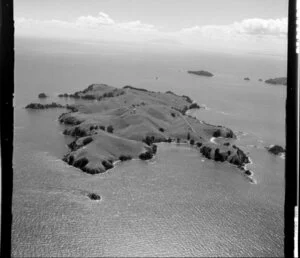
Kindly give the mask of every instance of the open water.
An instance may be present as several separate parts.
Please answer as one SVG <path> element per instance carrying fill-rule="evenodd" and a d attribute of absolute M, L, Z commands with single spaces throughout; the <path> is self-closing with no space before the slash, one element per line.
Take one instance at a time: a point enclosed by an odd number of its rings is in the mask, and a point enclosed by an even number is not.
<path fill-rule="evenodd" d="M 147 51 L 141 48 L 103 44 L 96 45 L 16 38 L 15 91 L 13 220 L 12 254 L 16 257 L 67 256 L 77 257 L 108 256 L 232 256 L 283 256 L 284 190 L 284 159 L 268 153 L 264 147 L 273 144 L 285 145 L 285 86 L 271 86 L 257 80 L 286 76 L 286 58 L 277 56 L 235 55 L 199 52 L 155 50 Z M 255 184 L 251 184 L 234 166 L 205 159 L 194 149 L 187 145 L 159 144 L 158 153 L 154 160 L 147 162 L 133 160 L 118 165 L 113 169 L 98 175 L 89 175 L 64 163 L 61 158 L 68 150 L 66 146 L 72 139 L 62 134 L 64 127 L 57 122 L 57 117 L 65 110 L 32 111 L 23 109 L 29 102 L 38 102 L 37 94 L 44 91 L 51 97 L 41 102 L 59 101 L 55 95 L 62 93 L 70 93 L 83 89 L 93 83 L 104 83 L 118 87 L 128 85 L 164 92 L 170 90 L 176 93 L 187 95 L 207 108 L 194 113 L 199 119 L 209 123 L 226 126 L 234 130 L 238 136 L 236 144 L 249 153 L 253 164 L 248 166 L 254 173 Z M 216 75 L 212 79 L 188 74 L 186 70 L 207 70 Z M 95 192 L 102 196 L 101 202 L 93 202 L 86 197 L 86 192 Z M 243 77 L 249 77 L 251 81 L 244 81 Z"/>

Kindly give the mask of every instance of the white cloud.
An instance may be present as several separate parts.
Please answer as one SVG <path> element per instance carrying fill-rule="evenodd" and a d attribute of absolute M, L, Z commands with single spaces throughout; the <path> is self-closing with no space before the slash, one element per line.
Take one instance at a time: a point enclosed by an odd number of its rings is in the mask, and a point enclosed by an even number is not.
<path fill-rule="evenodd" d="M 99 12 L 98 16 L 96 17 L 88 15 L 89 16 L 82 16 L 77 19 L 75 23 L 77 26 L 85 28 L 96 28 L 100 26 L 107 25 L 114 25 L 115 23 L 115 21 L 110 18 L 109 15 L 106 14 L 102 12 Z"/>
<path fill-rule="evenodd" d="M 147 31 L 152 32 L 157 31 L 157 30 L 154 25 L 141 23 L 139 20 L 137 21 L 133 21 L 129 22 L 121 23 L 118 24 L 119 28 L 133 30 L 143 31 Z"/>
<path fill-rule="evenodd" d="M 287 35 L 287 18 L 275 19 L 264 19 L 255 18 L 251 19 L 247 19 L 228 25 L 214 25 L 196 26 L 189 28 L 182 29 L 180 33 L 196 33 L 204 35 L 217 37 L 220 36 L 228 35 L 232 36 L 245 35 L 270 36 L 277 36 L 279 37 Z"/>
<path fill-rule="evenodd" d="M 287 35 L 287 18 L 275 19 L 269 19 L 267 20 L 256 18 L 252 19 L 246 19 L 239 23 L 234 23 L 235 28 L 238 33 L 254 35 L 267 35 L 278 36 Z"/>
<path fill-rule="evenodd" d="M 178 46 L 183 45 L 190 47 L 201 48 L 205 47 L 222 48 L 259 48 L 264 47 L 265 49 L 275 47 L 279 50 L 284 48 L 286 44 L 287 26 L 287 18 L 275 19 L 258 19 L 260 18 L 247 19 L 227 25 L 215 25 L 195 26 L 188 28 L 184 28 L 174 32 L 165 32 L 151 24 L 143 23 L 139 20 L 133 21 L 120 22 L 113 19 L 106 13 L 99 12 L 97 16 L 81 16 L 73 21 L 53 20 L 36 20 L 24 18 L 15 18 L 16 30 L 16 35 L 21 35 L 45 37 L 53 37 L 79 39 L 96 41 L 101 40 L 136 42 L 159 42 L 159 39 L 164 39 L 164 42 L 178 42 Z"/>

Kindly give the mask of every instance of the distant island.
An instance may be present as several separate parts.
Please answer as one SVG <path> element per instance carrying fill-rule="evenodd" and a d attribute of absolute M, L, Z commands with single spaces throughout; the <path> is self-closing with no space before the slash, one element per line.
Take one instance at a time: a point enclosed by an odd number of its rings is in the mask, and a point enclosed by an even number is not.
<path fill-rule="evenodd" d="M 275 155 L 279 155 L 285 153 L 285 149 L 282 147 L 278 145 L 272 145 L 270 146 L 265 148 L 269 151 L 269 152 Z"/>
<path fill-rule="evenodd" d="M 287 85 L 287 78 L 285 77 L 280 77 L 276 78 L 265 80 L 265 83 L 276 85 Z"/>
<path fill-rule="evenodd" d="M 243 79 L 249 81 L 250 79 L 251 78 L 247 77 Z"/>
<path fill-rule="evenodd" d="M 188 71 L 188 73 L 197 75 L 202 76 L 210 77 L 215 76 L 213 74 L 207 71 L 206 71 L 200 70 L 202 71 Z"/>
<path fill-rule="evenodd" d="M 44 93 L 40 93 L 38 96 L 38 98 L 47 98 L 48 96 Z"/>
<path fill-rule="evenodd" d="M 194 108 L 199 108 L 199 105 L 186 95 L 180 96 L 170 91 L 165 93 L 149 91 L 144 89 L 128 86 L 117 88 L 103 84 L 94 84 L 81 91 L 71 94 L 61 94 L 62 97 L 74 97 L 82 99 L 94 99 L 95 101 L 72 105 L 48 104 L 31 103 L 25 107 L 29 109 L 65 108 L 70 111 L 61 114 L 58 119 L 60 123 L 68 125 L 62 133 L 74 137 L 74 141 L 69 144 L 69 152 L 62 159 L 70 165 L 76 167 L 87 173 L 92 174 L 102 173 L 109 169 L 113 168 L 116 161 L 124 162 L 133 159 L 149 160 L 153 158 L 157 151 L 157 143 L 161 142 L 172 143 L 185 143 L 198 150 L 206 158 L 221 162 L 226 161 L 235 165 L 242 170 L 246 176 L 252 173 L 246 169 L 245 165 L 250 162 L 249 158 L 242 150 L 232 143 L 236 138 L 232 130 L 223 126 L 211 125 L 188 115 L 187 111 Z M 216 142 L 215 138 L 220 138 L 220 143 Z"/>

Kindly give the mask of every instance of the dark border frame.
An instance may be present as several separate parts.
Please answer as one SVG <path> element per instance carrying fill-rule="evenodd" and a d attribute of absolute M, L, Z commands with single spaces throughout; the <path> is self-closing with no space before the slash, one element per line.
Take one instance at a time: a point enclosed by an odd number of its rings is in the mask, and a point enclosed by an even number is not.
<path fill-rule="evenodd" d="M 285 194 L 284 217 L 284 231 L 285 235 L 284 240 L 284 252 L 286 257 L 294 257 L 294 224 L 295 208 L 297 204 L 297 185 L 298 181 L 297 174 L 298 169 L 297 166 L 297 161 L 299 154 L 299 146 L 297 146 L 297 141 L 299 134 L 298 121 L 299 117 L 298 94 L 298 55 L 296 52 L 296 40 L 297 18 L 297 0 L 289 0 L 288 15 L 288 44 L 287 75 L 287 88 L 286 111 L 286 149 L 285 172 Z"/>
<path fill-rule="evenodd" d="M 13 8 L 13 0 L 1 0 L 0 3 L 0 61 L 1 65 L 0 76 L 0 93 L 1 100 L 0 117 L 1 131 L 0 129 L 1 137 L 1 158 L 2 174 L 1 199 L 2 197 L 1 206 L 1 257 L 10 257 L 11 255 L 12 204 L 13 174 L 12 164 L 13 152 L 13 103 L 14 81 L 14 31 Z"/>

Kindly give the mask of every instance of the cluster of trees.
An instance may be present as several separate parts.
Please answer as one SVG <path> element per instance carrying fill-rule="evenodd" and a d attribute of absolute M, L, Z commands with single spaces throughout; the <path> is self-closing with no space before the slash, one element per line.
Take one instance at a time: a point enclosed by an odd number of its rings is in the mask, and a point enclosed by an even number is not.
<path fill-rule="evenodd" d="M 105 126 L 100 125 L 102 126 L 93 125 L 91 127 L 90 125 L 90 130 L 95 130 L 93 129 L 97 130 L 95 129 L 100 129 L 104 131 L 105 131 L 105 128 L 107 132 L 112 133 L 113 133 L 114 129 L 112 125 L 109 125 L 106 129 Z"/>

